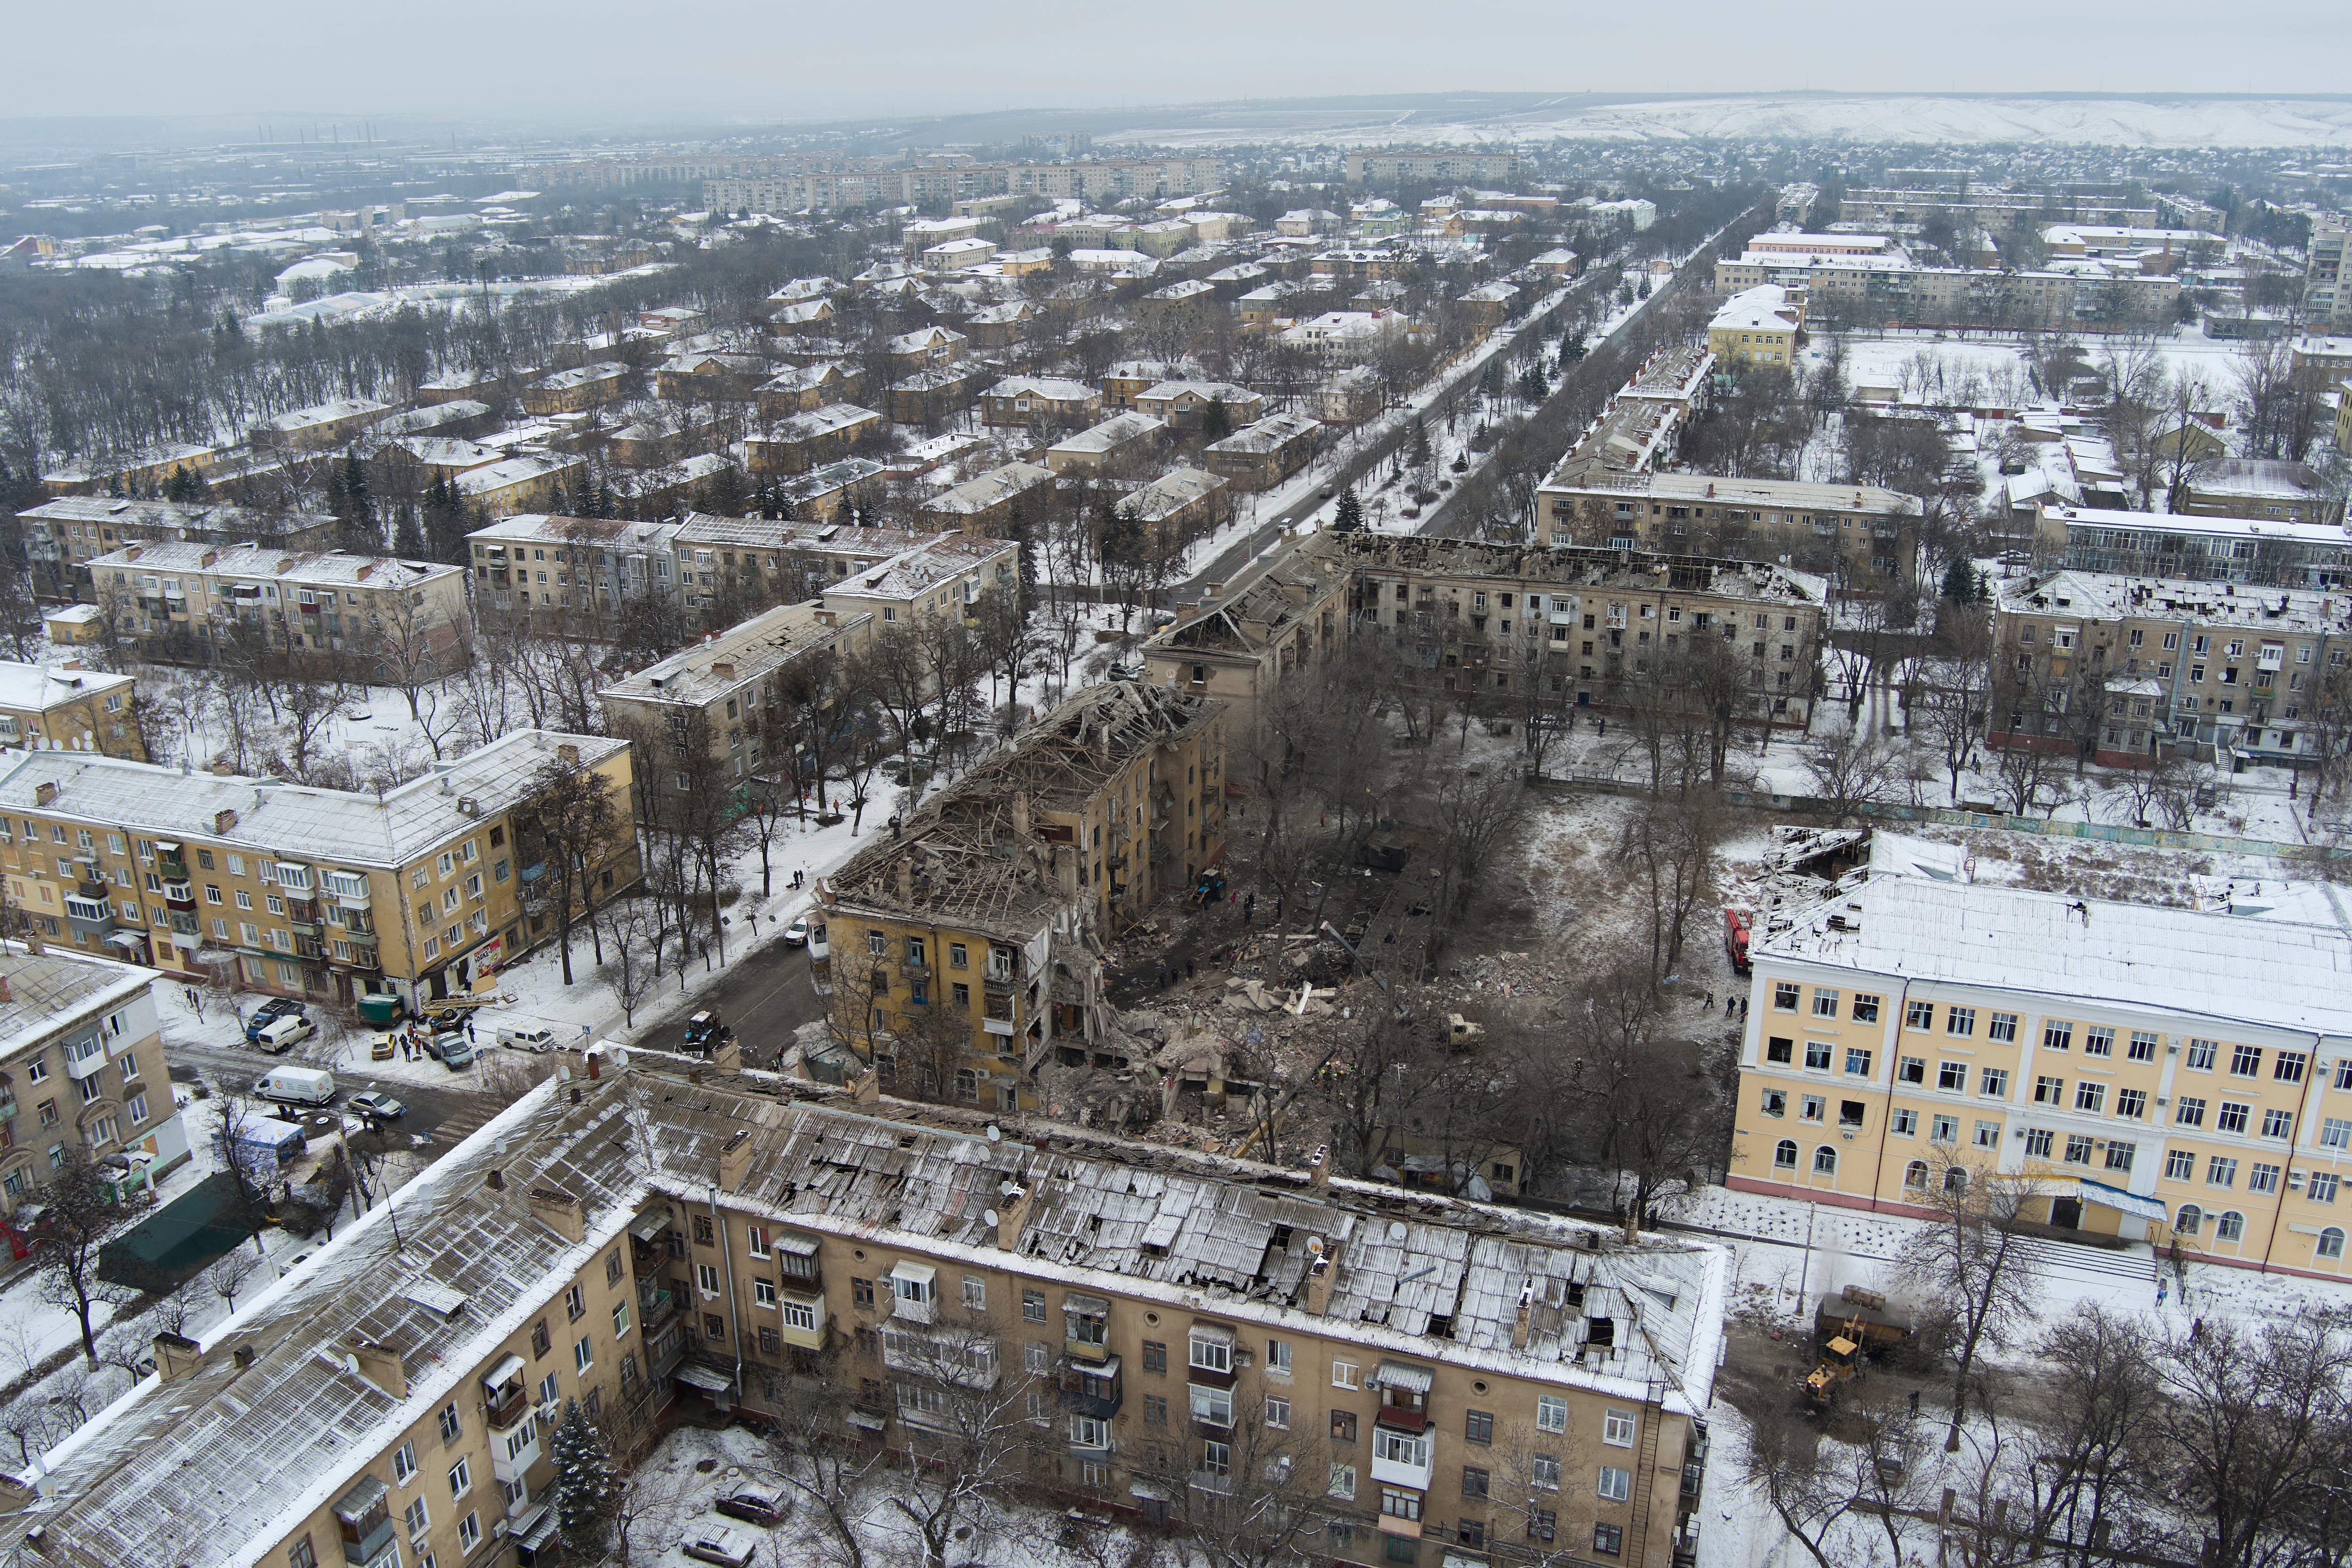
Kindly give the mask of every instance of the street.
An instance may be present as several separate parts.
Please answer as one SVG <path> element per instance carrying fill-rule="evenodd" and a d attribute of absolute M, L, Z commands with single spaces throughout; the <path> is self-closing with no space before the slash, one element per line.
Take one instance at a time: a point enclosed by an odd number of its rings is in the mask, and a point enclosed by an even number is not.
<path fill-rule="evenodd" d="M 782 1051 L 791 1044 L 796 1026 L 823 1016 L 823 1006 L 811 984 L 805 949 L 785 948 L 779 934 L 744 955 L 736 957 L 709 984 L 702 975 L 689 973 L 687 982 L 694 993 L 692 1005 L 673 1020 L 644 1032 L 637 1042 L 650 1049 L 675 1051 L 681 1048 L 686 1018 L 698 1009 L 711 1009 L 736 1032 L 744 1067 L 773 1068 Z"/>
<path fill-rule="evenodd" d="M 405 1104 L 407 1113 L 393 1126 L 401 1133 L 425 1138 L 436 1151 L 446 1151 L 489 1120 L 502 1106 L 495 1097 L 465 1085 L 466 1080 L 454 1074 L 449 1088 L 422 1087 L 403 1079 L 388 1078 L 373 1083 L 363 1071 L 352 1068 L 336 1068 L 337 1104 L 354 1091 L 378 1086 Z M 175 1081 L 205 1081 L 216 1093 L 244 1090 L 279 1059 L 251 1049 L 169 1043 L 166 1050 Z"/>

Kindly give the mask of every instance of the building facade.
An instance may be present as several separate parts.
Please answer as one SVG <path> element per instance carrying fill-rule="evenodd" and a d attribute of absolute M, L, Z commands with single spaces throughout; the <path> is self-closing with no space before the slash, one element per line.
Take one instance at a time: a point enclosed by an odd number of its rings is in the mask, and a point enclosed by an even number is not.
<path fill-rule="evenodd" d="M 485 988 L 503 963 L 554 931 L 545 844 L 532 816 L 541 774 L 551 766 L 593 770 L 615 805 L 616 826 L 572 879 L 574 904 L 604 900 L 633 885 L 638 875 L 627 745 L 609 739 L 528 730 L 508 735 L 380 795 L 181 770 L 74 752 L 30 752 L 0 773 L 0 859 L 11 901 L 47 941 L 92 953 L 123 953 L 180 979 L 223 975 L 243 989 L 342 1001 L 387 991 L 412 1001 Z"/>
<path fill-rule="evenodd" d="M 0 661 L 0 750 L 57 749 L 97 752 L 144 763 L 146 756 L 135 700 L 135 678 L 83 668 L 79 658 L 47 667 Z"/>
<path fill-rule="evenodd" d="M 265 543 L 290 551 L 311 552 L 331 547 L 340 526 L 331 514 L 295 511 L 278 515 L 234 505 L 182 503 L 104 497 L 64 497 L 16 513 L 19 534 L 30 561 L 37 596 L 43 602 L 92 602 L 89 562 L 131 544 L 163 541 L 200 543 L 219 547 L 241 543 Z"/>
<path fill-rule="evenodd" d="M 1876 487 L 1644 472 L 1622 474 L 1556 472 L 1538 490 L 1538 510 L 1549 543 L 1788 563 L 1799 570 L 1832 578 L 1846 593 L 1880 593 L 1909 586 L 1916 581 L 1918 531 L 1925 508 L 1919 499 Z"/>

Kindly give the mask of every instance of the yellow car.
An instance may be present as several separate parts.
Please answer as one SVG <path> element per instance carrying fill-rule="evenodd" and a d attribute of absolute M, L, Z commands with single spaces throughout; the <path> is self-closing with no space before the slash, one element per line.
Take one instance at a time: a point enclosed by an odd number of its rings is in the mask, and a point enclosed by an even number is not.
<path fill-rule="evenodd" d="M 378 1034 L 371 1044 L 370 1056 L 372 1060 L 385 1061 L 393 1059 L 395 1053 L 394 1038 L 389 1034 Z"/>

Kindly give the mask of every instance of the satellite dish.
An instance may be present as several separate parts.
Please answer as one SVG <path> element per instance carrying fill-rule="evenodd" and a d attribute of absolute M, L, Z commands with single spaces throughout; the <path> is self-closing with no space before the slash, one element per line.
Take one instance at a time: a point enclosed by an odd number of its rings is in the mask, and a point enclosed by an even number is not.
<path fill-rule="evenodd" d="M 1003 1136 L 1000 1129 L 996 1124 L 988 1124 L 985 1130 L 985 1135 L 988 1140 L 992 1142 L 1000 1142 Z"/>
<path fill-rule="evenodd" d="M 992 1207 L 984 1211 L 984 1222 L 991 1226 L 996 1226 L 1001 1222 L 998 1211 Z"/>
<path fill-rule="evenodd" d="M 616 1070 L 625 1070 L 628 1065 L 628 1053 L 625 1047 L 614 1047 L 611 1052 L 612 1062 Z"/>
<path fill-rule="evenodd" d="M 1325 1249 L 1325 1243 L 1320 1237 L 1308 1237 L 1307 1249 L 1310 1255 L 1320 1256 Z"/>

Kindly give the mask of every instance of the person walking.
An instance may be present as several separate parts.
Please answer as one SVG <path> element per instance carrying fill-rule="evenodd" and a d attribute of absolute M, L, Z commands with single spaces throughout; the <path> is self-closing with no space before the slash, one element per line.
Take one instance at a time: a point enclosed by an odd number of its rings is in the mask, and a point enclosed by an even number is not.
<path fill-rule="evenodd" d="M 469 1014 L 466 1018 L 464 1027 L 466 1036 L 469 1045 L 475 1044 L 477 1038 L 476 1026 L 476 1021 L 473 1016 Z"/>

